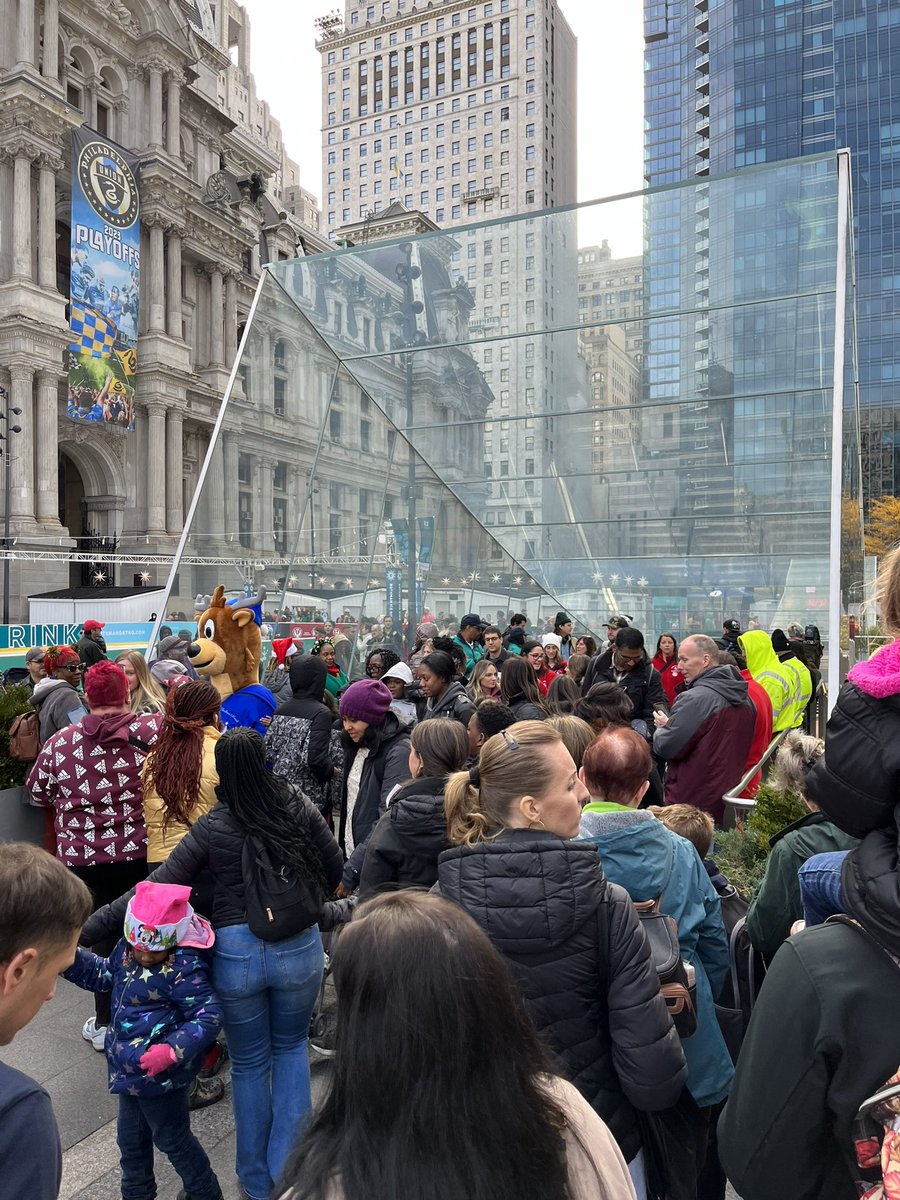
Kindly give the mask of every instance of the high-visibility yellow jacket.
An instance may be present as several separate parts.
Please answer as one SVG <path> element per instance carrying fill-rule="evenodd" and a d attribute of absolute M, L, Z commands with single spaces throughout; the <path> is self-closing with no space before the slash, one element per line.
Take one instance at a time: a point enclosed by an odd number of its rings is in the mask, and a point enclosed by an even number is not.
<path fill-rule="evenodd" d="M 812 687 L 809 671 L 799 660 L 793 659 L 783 662 L 779 660 L 768 634 L 761 629 L 742 633 L 738 640 L 746 657 L 748 669 L 753 677 L 764 689 L 772 700 L 773 716 L 773 734 L 801 725 L 804 711 L 811 697 Z"/>

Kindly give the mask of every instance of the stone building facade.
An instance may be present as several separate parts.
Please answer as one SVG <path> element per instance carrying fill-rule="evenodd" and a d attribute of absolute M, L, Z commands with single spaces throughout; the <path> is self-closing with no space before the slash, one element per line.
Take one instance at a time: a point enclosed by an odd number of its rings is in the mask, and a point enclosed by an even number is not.
<path fill-rule="evenodd" d="M 0 5 L 0 378 L 23 431 L 9 440 L 11 530 L 18 548 L 65 553 L 91 544 L 92 537 L 113 538 L 120 553 L 170 553 L 182 529 L 185 507 L 192 494 L 263 262 L 325 248 L 315 233 L 319 217 L 309 192 L 303 192 L 302 220 L 291 215 L 285 193 L 299 190 L 298 166 L 285 156 L 280 127 L 258 95 L 249 64 L 249 27 L 243 8 L 229 0 L 212 7 L 202 0 L 1 0 Z M 71 132 L 82 123 L 105 134 L 139 157 L 141 165 L 141 284 L 135 431 L 74 423 L 66 417 L 64 372 L 69 276 Z M 27 594 L 77 582 L 80 569 L 62 560 L 12 563 L 12 616 L 23 617 Z M 117 583 L 131 584 L 132 568 L 122 568 Z M 164 567 L 150 568 L 151 583 L 166 576 Z"/>

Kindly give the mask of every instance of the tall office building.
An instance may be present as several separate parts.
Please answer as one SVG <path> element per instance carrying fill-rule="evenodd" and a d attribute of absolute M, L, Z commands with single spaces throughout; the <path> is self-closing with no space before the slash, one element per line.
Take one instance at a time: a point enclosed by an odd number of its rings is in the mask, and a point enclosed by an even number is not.
<path fill-rule="evenodd" d="M 869 500 L 884 494 L 900 494 L 900 420 L 897 415 L 900 362 L 900 128 L 896 115 L 900 99 L 900 8 L 895 4 L 868 4 L 863 0 L 786 0 L 774 5 L 749 4 L 742 0 L 645 0 L 645 176 L 652 185 L 850 147 L 857 250 L 860 397 L 862 406 L 864 491 Z M 674 297 L 702 282 L 702 257 L 697 245 L 709 242 L 708 213 L 701 204 L 688 232 L 683 226 L 676 238 L 663 233 L 668 214 L 662 201 L 652 211 L 649 295 Z M 646 366 L 648 395 L 661 385 L 664 349 L 656 353 L 651 338 Z M 661 348 L 668 331 L 657 328 L 654 335 Z M 683 338 L 681 370 L 689 364 Z M 759 255 L 761 247 L 745 246 L 741 250 Z"/>
<path fill-rule="evenodd" d="M 348 0 L 343 14 L 319 19 L 322 72 L 323 198 L 321 231 L 329 237 L 366 242 L 366 221 L 397 205 L 421 212 L 442 229 L 569 204 L 576 200 L 576 41 L 555 0 L 434 0 L 426 6 L 405 0 L 384 0 L 368 5 Z M 561 349 L 550 339 L 507 339 L 508 335 L 574 324 L 576 252 L 573 218 L 540 236 L 559 239 L 552 245 L 532 246 L 519 230 L 488 229 L 474 238 L 461 237 L 451 256 L 451 278 L 471 289 L 473 305 L 463 336 L 484 339 L 472 349 L 492 398 L 484 428 L 484 462 L 464 463 L 473 493 L 485 497 L 484 524 L 514 527 L 546 523 L 558 486 L 546 487 L 542 450 L 553 451 L 552 419 L 543 415 L 558 405 L 583 404 L 588 379 L 566 386 L 557 365 Z M 523 558 L 545 559 L 553 550 L 528 539 L 519 549 Z"/>

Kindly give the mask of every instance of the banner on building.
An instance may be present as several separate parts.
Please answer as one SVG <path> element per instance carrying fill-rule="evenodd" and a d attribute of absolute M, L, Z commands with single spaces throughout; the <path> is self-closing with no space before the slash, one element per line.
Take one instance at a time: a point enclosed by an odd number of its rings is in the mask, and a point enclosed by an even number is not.
<path fill-rule="evenodd" d="M 400 628 L 402 619 L 401 602 L 402 572 L 400 568 L 388 567 L 386 571 L 386 614 L 392 617 L 396 628 Z"/>
<path fill-rule="evenodd" d="M 392 533 L 396 550 L 401 562 L 408 565 L 410 548 L 409 535 L 409 520 L 400 518 L 395 518 L 391 520 Z"/>
<path fill-rule="evenodd" d="M 70 315 L 71 344 L 67 353 L 68 396 L 67 413 L 74 421 L 110 424 L 133 430 L 135 414 L 134 398 L 140 274 L 139 163 L 133 155 L 91 130 L 83 127 L 73 131 L 72 168 Z"/>
<path fill-rule="evenodd" d="M 421 566 L 431 566 L 435 532 L 435 516 L 424 516 L 418 518 L 419 540 L 418 561 Z"/>

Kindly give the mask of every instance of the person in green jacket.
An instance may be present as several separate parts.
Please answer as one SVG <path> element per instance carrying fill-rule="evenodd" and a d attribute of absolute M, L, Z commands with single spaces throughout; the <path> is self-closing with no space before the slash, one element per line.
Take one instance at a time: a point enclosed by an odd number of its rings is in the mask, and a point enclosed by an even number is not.
<path fill-rule="evenodd" d="M 804 916 L 797 871 L 810 857 L 823 852 L 848 850 L 857 845 L 857 839 L 850 837 L 831 822 L 805 794 L 805 776 L 824 751 L 824 744 L 818 739 L 791 730 L 786 736 L 777 753 L 773 785 L 777 790 L 800 793 L 810 811 L 807 815 L 782 829 L 770 841 L 771 850 L 764 875 L 751 902 L 746 918 L 746 928 L 752 944 L 769 962 L 789 935 L 792 923 Z"/>
<path fill-rule="evenodd" d="M 336 662 L 334 644 L 330 638 L 319 638 L 310 649 L 310 654 L 320 656 L 326 664 L 327 672 L 325 683 L 326 690 L 337 699 L 343 691 L 349 684 L 350 680 Z"/>
<path fill-rule="evenodd" d="M 783 662 L 779 660 L 768 634 L 762 630 L 754 630 L 742 634 L 738 640 L 747 661 L 747 667 L 753 677 L 764 689 L 772 700 L 773 716 L 773 734 L 797 727 L 802 723 L 803 715 L 812 694 L 812 682 L 808 669 L 796 659 Z"/>

